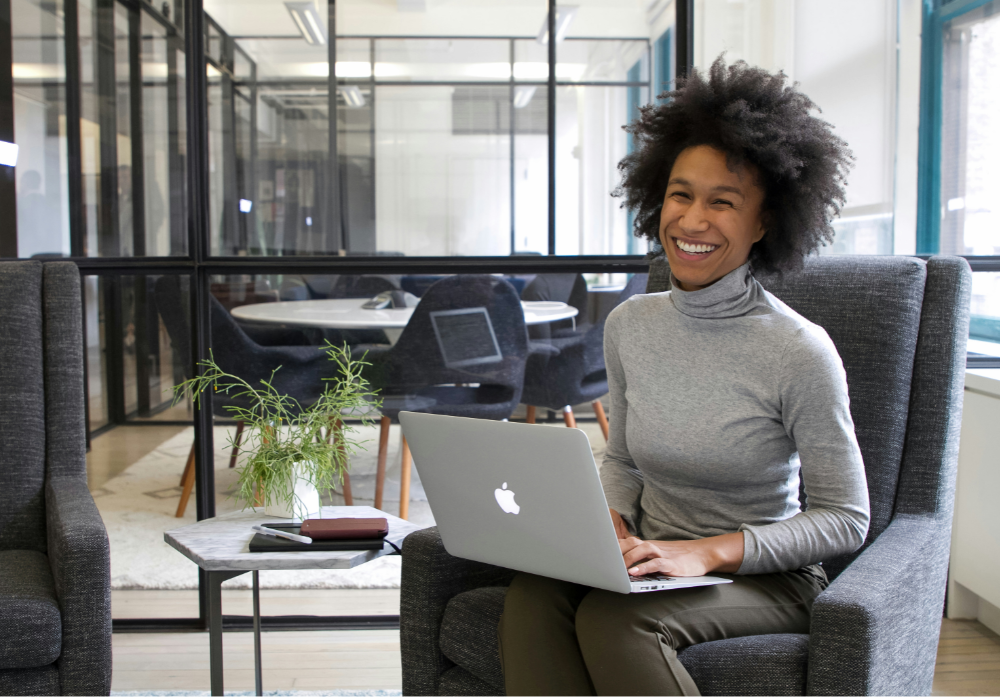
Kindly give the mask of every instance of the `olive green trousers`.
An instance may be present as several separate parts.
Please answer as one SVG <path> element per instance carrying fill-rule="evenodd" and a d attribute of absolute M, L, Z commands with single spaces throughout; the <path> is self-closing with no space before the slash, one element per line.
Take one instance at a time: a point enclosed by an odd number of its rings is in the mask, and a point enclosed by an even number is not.
<path fill-rule="evenodd" d="M 797 571 L 747 576 L 716 574 L 733 580 L 732 584 L 644 593 L 620 594 L 524 573 L 518 574 L 509 587 L 499 628 L 500 653 L 507 695 L 700 695 L 698 688 L 677 657 L 678 651 L 694 644 L 751 635 L 808 632 L 813 599 L 829 584 L 820 566 L 813 566 Z"/>

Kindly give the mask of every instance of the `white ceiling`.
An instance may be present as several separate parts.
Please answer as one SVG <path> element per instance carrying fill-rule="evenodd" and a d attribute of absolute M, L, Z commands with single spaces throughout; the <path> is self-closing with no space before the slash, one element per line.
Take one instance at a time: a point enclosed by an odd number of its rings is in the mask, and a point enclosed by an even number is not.
<path fill-rule="evenodd" d="M 426 11 L 401 11 L 396 0 L 337 0 L 338 35 L 481 36 L 536 36 L 546 17 L 546 0 L 425 0 Z M 568 36 L 621 37 L 648 37 L 647 9 L 652 0 L 571 0 L 579 8 Z M 281 0 L 204 0 L 205 9 L 230 35 L 298 35 L 297 30 Z M 320 16 L 326 22 L 328 5 L 320 0 L 317 5 Z M 414 4 L 403 2 L 403 8 Z"/>

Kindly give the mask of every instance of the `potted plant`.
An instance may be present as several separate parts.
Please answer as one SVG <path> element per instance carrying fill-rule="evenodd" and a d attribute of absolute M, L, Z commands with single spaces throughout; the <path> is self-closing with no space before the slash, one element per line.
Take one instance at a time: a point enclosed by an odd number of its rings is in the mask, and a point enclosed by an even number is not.
<path fill-rule="evenodd" d="M 327 342 L 322 347 L 337 369 L 336 377 L 324 378 L 327 383 L 320 397 L 313 404 L 303 404 L 277 391 L 272 384 L 277 369 L 257 387 L 222 370 L 212 358 L 200 362 L 204 373 L 174 387 L 174 403 L 189 395 L 197 402 L 208 387 L 242 402 L 247 406 L 224 406 L 235 420 L 244 422 L 243 436 L 238 443 L 231 434 L 227 445 L 239 454 L 238 487 L 234 494 L 244 507 L 264 506 L 267 515 L 304 518 L 319 514 L 319 492 L 342 483 L 350 455 L 362 445 L 351 436 L 358 430 L 344 422 L 344 417 L 359 418 L 363 426 L 372 423 L 371 413 L 380 408 L 381 402 L 362 373 L 366 361 L 353 359 L 346 345 L 339 347 Z"/>

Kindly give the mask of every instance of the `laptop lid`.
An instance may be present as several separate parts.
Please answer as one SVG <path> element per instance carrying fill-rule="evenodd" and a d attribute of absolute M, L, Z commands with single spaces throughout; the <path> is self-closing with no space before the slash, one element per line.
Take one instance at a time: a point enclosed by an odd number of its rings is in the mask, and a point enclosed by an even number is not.
<path fill-rule="evenodd" d="M 587 435 L 574 429 L 405 412 L 398 415 L 446 550 L 454 556 L 627 594 L 631 588 Z"/>

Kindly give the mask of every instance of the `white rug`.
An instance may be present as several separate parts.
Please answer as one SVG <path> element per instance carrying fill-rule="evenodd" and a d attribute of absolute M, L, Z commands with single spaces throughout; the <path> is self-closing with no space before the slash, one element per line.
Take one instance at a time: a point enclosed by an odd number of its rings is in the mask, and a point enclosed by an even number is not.
<path fill-rule="evenodd" d="M 102 516 L 110 538 L 112 589 L 186 590 L 198 588 L 197 566 L 162 540 L 165 531 L 196 522 L 196 503 L 192 495 L 184 518 L 177 519 L 175 515 L 181 492 L 179 484 L 193 438 L 193 429 L 187 429 L 164 443 L 92 493 Z M 399 588 L 401 557 L 392 555 L 350 570 L 264 571 L 260 573 L 261 587 L 275 589 L 308 588 Z M 360 452 L 351 458 L 351 478 L 354 503 L 373 506 L 378 437 L 378 427 L 369 427 L 354 435 L 369 450 Z M 217 426 L 215 434 L 216 514 L 239 510 L 241 506 L 229 495 L 237 481 L 236 470 L 229 469 L 228 430 Z M 384 510 L 394 515 L 399 513 L 400 445 L 400 428 L 393 425 L 390 435 Z M 415 467 L 412 473 L 409 521 L 422 527 L 433 526 L 434 521 Z M 598 464 L 603 456 L 604 440 L 596 423 L 583 422 L 579 425 L 590 437 Z M 250 588 L 251 576 L 246 574 L 224 582 L 223 588 Z M 333 492 L 326 504 L 343 505 L 343 497 Z"/>

